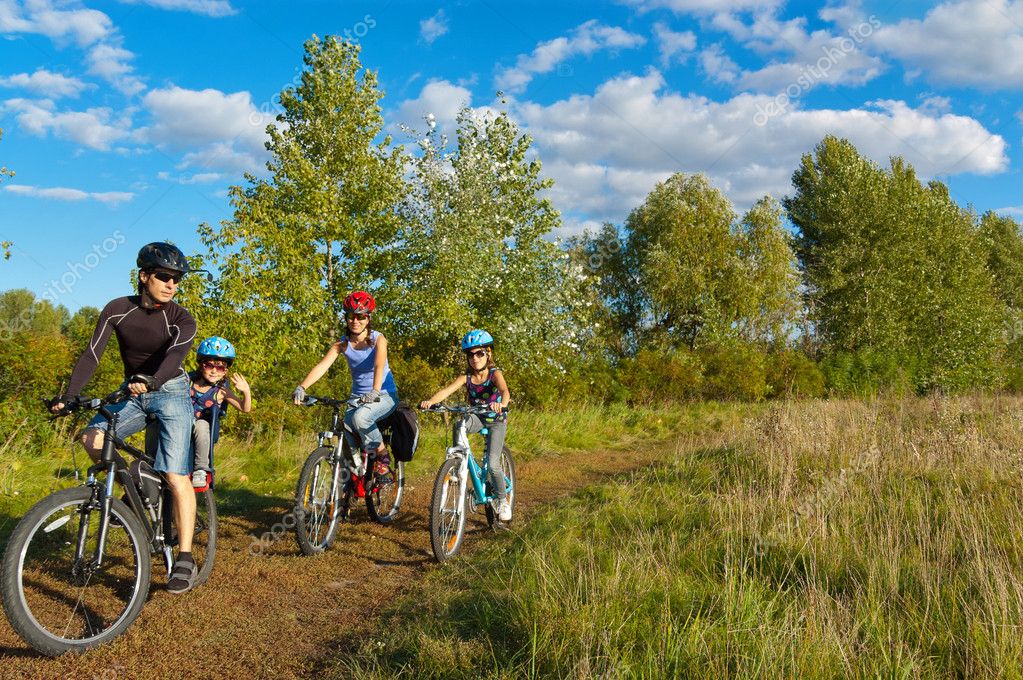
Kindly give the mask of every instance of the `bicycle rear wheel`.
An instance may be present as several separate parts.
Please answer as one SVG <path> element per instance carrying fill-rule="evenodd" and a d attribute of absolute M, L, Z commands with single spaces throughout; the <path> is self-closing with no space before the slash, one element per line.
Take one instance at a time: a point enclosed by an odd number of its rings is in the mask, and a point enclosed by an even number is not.
<path fill-rule="evenodd" d="M 501 464 L 506 482 L 506 495 L 514 517 L 515 481 L 515 467 L 511 452 L 506 445 L 502 450 L 501 459 Z M 492 504 L 487 502 L 485 511 L 488 523 L 490 527 L 501 526 L 507 526 L 512 521 L 506 522 L 501 522 L 498 517 Z M 490 489 L 490 482 L 487 481 L 488 493 L 494 493 Z M 501 499 L 496 499 L 498 503 Z"/>
<path fill-rule="evenodd" d="M 382 524 L 387 524 L 393 522 L 399 512 L 402 499 L 405 478 L 403 461 L 395 461 L 391 466 L 390 474 L 391 480 L 387 483 L 383 483 L 374 475 L 367 491 L 365 498 L 368 513 L 373 520 Z"/>
<path fill-rule="evenodd" d="M 212 573 L 216 552 L 217 542 L 218 520 L 213 489 L 208 489 L 196 495 L 196 523 L 193 538 L 192 556 L 199 568 L 195 586 L 201 585 L 207 581 Z"/>
<path fill-rule="evenodd" d="M 463 484 L 459 474 L 461 461 L 457 459 L 447 459 L 438 472 L 433 489 L 430 518 L 431 544 L 436 559 L 442 562 L 457 554 L 462 543 L 466 518 L 466 506 L 465 495 L 469 490 L 462 488 Z"/>
<path fill-rule="evenodd" d="M 297 484 L 295 508 L 295 527 L 296 539 L 301 550 L 306 555 L 313 555 L 321 553 L 331 546 L 336 536 L 340 520 L 339 495 L 341 489 L 334 486 L 334 465 L 331 460 L 333 451 L 330 447 L 320 447 L 313 451 L 305 462 Z M 342 479 L 337 486 L 342 486 Z"/>
<path fill-rule="evenodd" d="M 139 518 L 121 500 L 112 500 L 111 519 L 101 565 L 97 566 L 94 559 L 99 533 L 101 510 L 91 502 L 92 491 L 85 486 L 58 491 L 41 500 L 19 522 L 10 538 L 3 560 L 2 583 L 3 606 L 11 625 L 25 641 L 38 651 L 51 656 L 82 651 L 107 642 L 124 632 L 137 617 L 145 603 L 150 584 L 151 562 L 146 534 Z M 76 545 L 83 548 L 82 557 L 76 557 Z"/>
<path fill-rule="evenodd" d="M 192 557 L 199 569 L 193 588 L 207 582 L 213 569 L 217 543 L 218 520 L 212 488 L 196 494 L 196 517 L 192 542 Z M 165 487 L 163 493 L 162 519 L 164 535 L 168 546 L 177 547 L 179 543 L 177 528 L 175 524 L 174 499 L 171 490 Z"/>

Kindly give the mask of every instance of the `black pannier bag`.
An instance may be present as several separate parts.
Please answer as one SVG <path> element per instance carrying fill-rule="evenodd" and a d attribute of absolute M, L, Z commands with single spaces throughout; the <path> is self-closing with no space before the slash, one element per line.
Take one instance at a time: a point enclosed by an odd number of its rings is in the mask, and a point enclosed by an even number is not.
<path fill-rule="evenodd" d="M 411 461 L 417 448 L 419 431 L 416 411 L 404 402 L 399 402 L 393 413 L 379 422 L 381 426 L 390 430 L 391 434 L 390 443 L 390 451 L 396 460 L 404 462 Z"/>
<path fill-rule="evenodd" d="M 130 463 L 129 468 L 129 473 L 136 485 L 144 501 L 147 499 L 154 508 L 159 506 L 161 479 L 159 475 L 148 462 L 137 459 Z"/>

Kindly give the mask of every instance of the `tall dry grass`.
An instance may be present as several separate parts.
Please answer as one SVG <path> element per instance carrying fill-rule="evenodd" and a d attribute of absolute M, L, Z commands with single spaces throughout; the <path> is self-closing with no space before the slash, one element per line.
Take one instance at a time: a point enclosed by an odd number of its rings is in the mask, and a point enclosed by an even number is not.
<path fill-rule="evenodd" d="M 706 439 L 686 437 L 669 464 L 581 494 L 533 521 L 520 535 L 435 573 L 412 599 L 396 608 L 374 638 L 356 657 L 338 658 L 337 675 L 432 677 L 816 677 L 1018 677 L 1023 675 L 1023 487 L 1023 400 L 977 397 L 864 402 L 842 401 L 780 404 Z"/>

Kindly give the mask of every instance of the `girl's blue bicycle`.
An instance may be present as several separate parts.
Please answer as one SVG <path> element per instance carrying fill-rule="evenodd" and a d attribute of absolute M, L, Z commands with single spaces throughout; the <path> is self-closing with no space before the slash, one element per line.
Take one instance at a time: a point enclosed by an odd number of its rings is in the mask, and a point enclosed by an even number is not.
<path fill-rule="evenodd" d="M 436 405 L 425 411 L 432 412 L 450 412 L 459 416 L 454 425 L 453 445 L 447 449 L 446 460 L 439 469 L 434 485 L 431 504 L 430 521 L 431 543 L 435 557 L 442 562 L 456 555 L 460 549 L 464 535 L 466 518 L 469 511 L 478 512 L 481 505 L 484 509 L 488 523 L 493 529 L 503 526 L 498 517 L 496 505 L 502 500 L 494 497 L 489 480 L 489 473 L 485 456 L 482 466 L 476 461 L 468 440 L 466 424 L 470 414 L 482 417 L 492 416 L 493 412 L 485 406 L 453 406 Z M 502 450 L 501 461 L 506 481 L 507 499 L 514 511 L 515 487 L 515 470 L 513 458 L 506 445 Z"/>

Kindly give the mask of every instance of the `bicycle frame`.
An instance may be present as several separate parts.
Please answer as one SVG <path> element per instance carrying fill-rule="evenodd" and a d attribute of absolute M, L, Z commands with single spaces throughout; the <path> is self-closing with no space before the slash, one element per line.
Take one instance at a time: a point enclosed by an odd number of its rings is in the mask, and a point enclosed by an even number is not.
<path fill-rule="evenodd" d="M 468 439 L 467 426 L 469 414 L 461 414 L 455 426 L 452 446 L 447 449 L 446 459 L 457 458 L 462 459 L 458 475 L 463 479 L 468 478 L 472 485 L 475 505 L 482 505 L 495 499 L 486 493 L 486 481 L 489 475 L 488 460 L 484 457 L 482 466 L 477 462 L 473 453 Z M 511 492 L 512 484 L 506 475 L 507 492 Z M 463 484 L 460 487 L 460 494 L 464 494 L 467 486 Z M 459 502 L 464 502 L 464 497 L 459 499 Z"/>
<path fill-rule="evenodd" d="M 117 479 L 125 491 L 128 505 L 140 518 L 152 551 L 161 550 L 168 575 L 172 571 L 173 561 L 172 548 L 166 544 L 163 529 L 162 515 L 163 493 L 161 493 L 160 507 L 153 508 L 144 502 L 128 470 L 128 464 L 118 451 L 122 450 L 152 465 L 154 461 L 153 456 L 132 446 L 116 435 L 118 412 L 109 410 L 105 404 L 96 410 L 107 419 L 109 426 L 105 433 L 100 461 L 88 468 L 86 485 L 94 490 L 89 504 L 82 509 L 82 515 L 98 506 L 101 512 L 98 539 L 90 569 L 101 567 L 108 533 L 111 507 L 114 495 L 114 484 Z M 76 555 L 76 564 L 80 564 L 84 556 L 84 547 L 87 537 L 87 523 L 83 521 L 80 525 Z M 98 483 L 97 474 L 105 471 L 106 476 L 103 485 Z"/>

